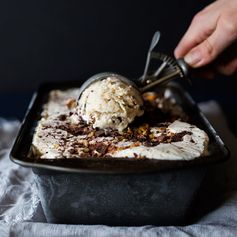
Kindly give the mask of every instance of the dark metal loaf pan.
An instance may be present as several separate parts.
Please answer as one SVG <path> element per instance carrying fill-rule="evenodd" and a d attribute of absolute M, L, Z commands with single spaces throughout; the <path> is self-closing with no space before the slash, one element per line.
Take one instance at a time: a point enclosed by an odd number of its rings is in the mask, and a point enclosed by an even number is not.
<path fill-rule="evenodd" d="M 204 177 L 209 168 L 215 164 L 226 160 L 229 154 L 228 150 L 207 120 L 199 110 L 189 95 L 179 86 L 174 84 L 168 85 L 176 100 L 190 117 L 192 122 L 206 131 L 210 139 L 209 151 L 210 155 L 206 157 L 200 157 L 190 161 L 170 161 L 151 159 L 140 160 L 107 158 L 67 159 L 50 160 L 27 158 L 32 140 L 33 134 L 42 110 L 42 106 L 47 100 L 49 91 L 53 89 L 66 89 L 80 86 L 80 82 L 48 84 L 41 87 L 33 99 L 11 152 L 11 160 L 18 164 L 33 168 L 41 202 L 48 222 L 53 223 L 99 224 L 127 226 L 150 225 L 178 225 L 186 224 L 192 212 L 192 207 L 195 202 L 195 198 Z"/>

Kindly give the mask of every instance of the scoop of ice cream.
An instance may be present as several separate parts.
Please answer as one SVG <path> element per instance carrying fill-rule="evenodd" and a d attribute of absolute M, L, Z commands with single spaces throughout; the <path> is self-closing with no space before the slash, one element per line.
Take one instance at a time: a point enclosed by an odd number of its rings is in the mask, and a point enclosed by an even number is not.
<path fill-rule="evenodd" d="M 90 85 L 82 94 L 78 102 L 79 113 L 82 117 L 87 123 L 93 123 L 93 127 L 108 128 L 108 127 L 117 129 L 121 131 L 125 128 L 134 120 L 136 116 L 141 116 L 144 112 L 142 108 L 143 104 L 143 101 L 139 91 L 135 88 L 129 85 L 115 77 L 109 77 L 103 80 L 98 81 Z"/>

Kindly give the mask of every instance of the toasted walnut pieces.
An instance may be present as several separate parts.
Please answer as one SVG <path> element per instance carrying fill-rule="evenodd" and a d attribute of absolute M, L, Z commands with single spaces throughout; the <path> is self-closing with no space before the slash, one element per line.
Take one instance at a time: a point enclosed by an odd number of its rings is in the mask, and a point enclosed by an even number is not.
<path fill-rule="evenodd" d="M 53 147 L 62 153 L 66 157 L 99 157 L 107 157 L 117 151 L 133 147 L 142 146 L 149 147 L 156 146 L 161 143 L 168 143 L 182 141 L 183 136 L 190 133 L 188 132 L 172 133 L 167 130 L 169 123 L 161 123 L 157 125 L 155 131 L 148 123 L 144 123 L 139 126 L 131 126 L 119 133 L 117 130 L 109 128 L 105 129 L 94 129 L 91 124 L 87 125 L 79 115 L 78 118 L 78 124 L 74 124 L 70 123 L 70 116 L 74 116 L 74 114 L 67 114 L 61 114 L 50 119 L 50 121 L 45 121 L 42 125 L 42 131 L 47 130 L 44 135 L 53 137 L 58 142 Z M 133 156 L 137 157 L 139 156 L 135 155 Z"/>
<path fill-rule="evenodd" d="M 76 99 L 72 98 L 68 99 L 66 102 L 66 106 L 69 108 L 67 109 L 71 109 L 76 108 L 76 107 L 78 104 Z"/>

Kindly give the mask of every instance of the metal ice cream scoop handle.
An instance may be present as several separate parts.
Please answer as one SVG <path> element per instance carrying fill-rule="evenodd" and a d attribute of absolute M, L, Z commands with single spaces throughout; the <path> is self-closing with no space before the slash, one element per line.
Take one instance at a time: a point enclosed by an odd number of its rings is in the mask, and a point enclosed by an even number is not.
<path fill-rule="evenodd" d="M 177 60 L 167 55 L 163 54 L 159 52 L 155 52 L 155 48 L 159 41 L 160 37 L 160 31 L 156 31 L 153 37 L 148 51 L 146 63 L 143 75 L 139 79 L 135 80 L 131 80 L 125 77 L 115 73 L 109 72 L 100 73 L 93 76 L 86 81 L 81 87 L 79 91 L 79 98 L 85 89 L 95 82 L 100 81 L 106 78 L 111 77 L 115 77 L 139 90 L 142 93 L 149 90 L 154 87 L 167 83 L 172 80 L 176 78 L 187 78 L 189 71 L 189 67 L 187 63 L 182 58 Z M 156 68 L 152 70 L 150 69 L 152 60 L 155 60 Z"/>
<path fill-rule="evenodd" d="M 158 30 L 154 35 L 151 42 L 150 47 L 148 51 L 146 63 L 143 75 L 138 81 L 141 86 L 140 87 L 140 92 L 144 92 L 150 89 L 159 85 L 167 83 L 171 80 L 175 79 L 176 78 L 187 78 L 189 71 L 189 65 L 182 58 L 178 59 L 177 60 L 167 55 L 163 54 L 159 52 L 155 52 L 155 48 L 157 45 L 159 41 L 160 37 L 160 33 Z M 151 61 L 154 60 L 156 65 L 156 67 L 154 71 L 148 69 L 150 69 Z"/>

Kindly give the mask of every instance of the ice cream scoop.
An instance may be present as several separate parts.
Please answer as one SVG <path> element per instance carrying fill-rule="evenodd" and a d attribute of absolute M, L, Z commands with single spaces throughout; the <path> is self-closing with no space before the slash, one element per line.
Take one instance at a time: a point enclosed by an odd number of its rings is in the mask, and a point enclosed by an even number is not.
<path fill-rule="evenodd" d="M 121 131 L 129 125 L 137 116 L 141 116 L 143 113 L 143 101 L 139 91 L 134 84 L 134 86 L 128 85 L 119 75 L 115 74 L 105 74 L 106 77 L 102 80 L 97 81 L 92 84 L 84 90 L 78 102 L 78 107 L 79 113 L 82 117 L 87 123 L 92 123 L 94 128 L 96 127 L 103 128 L 110 128 L 117 129 Z"/>
<path fill-rule="evenodd" d="M 180 77 L 186 77 L 188 73 L 188 66 L 183 59 L 176 60 L 166 55 L 154 51 L 160 37 L 160 33 L 158 31 L 154 34 L 148 53 L 145 69 L 142 77 L 137 80 L 131 80 L 118 74 L 107 72 L 97 74 L 88 79 L 80 88 L 78 100 L 79 107 L 79 111 L 85 121 L 89 123 L 93 123 L 95 127 L 103 128 L 110 127 L 122 130 L 138 116 L 143 115 L 142 104 L 142 93 L 149 90 L 154 87 L 166 83 L 175 78 Z M 152 60 L 156 60 L 156 69 L 149 73 L 150 64 Z"/>
<path fill-rule="evenodd" d="M 134 87 L 142 93 L 160 85 L 167 83 L 171 80 L 178 78 L 187 78 L 189 73 L 190 69 L 189 65 L 181 58 L 177 60 L 169 56 L 159 52 L 155 52 L 155 48 L 159 41 L 160 37 L 160 31 L 156 31 L 153 37 L 148 51 L 146 63 L 143 75 L 139 79 L 135 80 L 131 80 L 123 76 L 114 73 L 108 72 L 100 73 L 93 76 L 86 81 L 82 86 L 79 92 L 78 99 L 84 90 L 92 84 L 105 78 L 110 76 L 112 74 L 116 75 L 116 77 L 125 83 Z M 152 61 L 155 61 L 155 69 L 151 67 Z"/>

